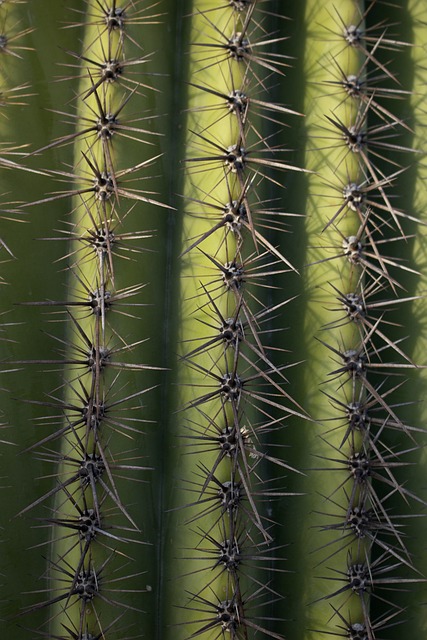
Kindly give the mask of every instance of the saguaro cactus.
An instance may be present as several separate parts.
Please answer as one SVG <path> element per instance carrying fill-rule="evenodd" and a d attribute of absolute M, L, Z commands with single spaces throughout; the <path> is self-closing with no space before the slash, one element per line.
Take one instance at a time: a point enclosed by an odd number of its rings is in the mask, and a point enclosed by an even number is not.
<path fill-rule="evenodd" d="M 9 637 L 93 640 L 140 637 L 173 638 L 382 639 L 426 634 L 424 442 L 425 349 L 424 168 L 425 27 L 427 12 L 423 2 L 299 2 L 293 8 L 275 0 L 219 1 L 79 0 L 71 3 L 9 0 L 0 3 L 0 62 L 2 66 L 2 250 L 8 261 L 2 264 L 3 357 L 2 426 L 8 429 L 3 447 L 2 623 Z"/>

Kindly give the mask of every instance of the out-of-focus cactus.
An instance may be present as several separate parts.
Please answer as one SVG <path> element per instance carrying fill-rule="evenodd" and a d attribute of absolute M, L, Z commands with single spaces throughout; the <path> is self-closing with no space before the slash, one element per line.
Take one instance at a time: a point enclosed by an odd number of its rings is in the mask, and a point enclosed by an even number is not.
<path fill-rule="evenodd" d="M 292 7 L 276 0 L 83 0 L 67 2 L 5 0 L 0 5 L 2 231 L 2 380 L 3 464 L 1 570 L 3 574 L 1 622 L 9 638 L 52 638 L 59 640 L 274 638 L 375 640 L 424 636 L 426 587 L 424 454 L 425 336 L 424 166 L 425 30 L 427 11 L 423 2 L 301 2 Z"/>

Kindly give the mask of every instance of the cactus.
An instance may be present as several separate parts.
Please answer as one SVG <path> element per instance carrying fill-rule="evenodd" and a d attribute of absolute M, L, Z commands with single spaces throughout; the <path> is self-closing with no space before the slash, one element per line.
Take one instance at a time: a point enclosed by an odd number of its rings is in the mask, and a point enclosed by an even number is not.
<path fill-rule="evenodd" d="M 2 293 L 2 427 L 8 430 L 2 445 L 2 624 L 9 637 L 84 640 L 148 637 L 312 640 L 331 638 L 379 640 L 405 634 L 422 638 L 427 626 L 423 610 L 426 594 L 424 448 L 424 165 L 425 29 L 427 11 L 420 0 L 394 4 L 380 1 L 303 2 L 287 7 L 275 0 L 145 0 L 60 2 L 7 0 L 0 3 L 2 181 Z"/>

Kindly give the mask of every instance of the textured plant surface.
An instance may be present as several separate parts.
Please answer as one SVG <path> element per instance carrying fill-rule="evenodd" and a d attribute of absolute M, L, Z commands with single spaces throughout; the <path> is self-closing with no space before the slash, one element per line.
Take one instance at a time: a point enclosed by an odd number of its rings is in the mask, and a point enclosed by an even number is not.
<path fill-rule="evenodd" d="M 427 11 L 422 0 L 391 2 L 351 0 L 289 3 L 272 0 L 73 0 L 0 1 L 1 120 L 2 398 L 1 625 L 8 637 L 89 640 L 137 638 L 255 638 L 383 640 L 426 634 L 425 347 L 425 35 Z"/>

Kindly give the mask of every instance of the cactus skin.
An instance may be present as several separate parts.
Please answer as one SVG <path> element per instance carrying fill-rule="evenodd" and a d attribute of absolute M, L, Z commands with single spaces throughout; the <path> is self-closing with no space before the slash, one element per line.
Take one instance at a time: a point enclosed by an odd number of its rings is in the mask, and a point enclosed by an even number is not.
<path fill-rule="evenodd" d="M 177 208 L 177 213 L 141 202 L 127 216 L 127 193 L 119 194 L 120 222 L 138 246 L 140 229 L 157 229 L 146 245 L 157 253 L 134 253 L 135 262 L 114 261 L 114 290 L 150 282 L 123 310 L 142 317 L 112 319 L 112 335 L 128 344 L 151 338 L 132 354 L 123 351 L 113 356 L 111 372 L 94 382 L 114 400 L 129 396 L 126 416 L 152 420 L 128 447 L 116 435 L 108 441 L 112 472 L 131 448 L 147 458 L 134 464 L 154 468 L 140 475 L 147 484 L 117 480 L 117 499 L 110 500 L 120 532 L 114 559 L 121 582 L 103 582 L 121 592 L 105 596 L 121 604 L 113 607 L 101 599 L 92 610 L 37 607 L 37 603 L 55 598 L 55 592 L 26 594 L 45 588 L 46 564 L 71 562 L 64 540 L 46 545 L 46 530 L 55 540 L 64 534 L 49 521 L 69 517 L 71 501 L 66 491 L 52 488 L 52 470 L 47 451 L 59 438 L 36 446 L 53 425 L 69 424 L 74 411 L 63 408 L 77 400 L 71 389 L 83 381 L 87 394 L 92 386 L 75 368 L 64 374 L 56 349 L 64 347 L 63 361 L 73 359 L 73 331 L 86 330 L 86 320 L 62 322 L 75 313 L 69 304 L 54 307 L 59 313 L 42 322 L 44 300 L 69 301 L 82 296 L 77 279 L 101 282 L 103 277 L 86 258 L 79 264 L 59 240 L 37 244 L 33 237 L 54 238 L 61 223 L 73 219 L 86 229 L 69 175 L 79 172 L 82 144 L 50 145 L 51 141 L 71 130 L 55 132 L 60 116 L 42 112 L 39 105 L 73 113 L 74 105 L 64 107 L 64 83 L 45 83 L 45 78 L 57 76 L 52 59 L 79 66 L 81 59 L 50 49 L 59 33 L 64 50 L 78 51 L 78 41 L 93 43 L 84 26 L 58 30 L 63 14 L 44 16 L 45 0 L 29 4 L 2 2 L 0 11 L 12 7 L 37 28 L 24 36 L 36 51 L 21 51 L 34 73 L 15 83 L 30 82 L 38 92 L 19 113 L 5 139 L 43 151 L 19 163 L 49 173 L 33 179 L 30 173 L 3 171 L 8 200 L 26 200 L 18 215 L 31 221 L 16 237 L 17 222 L 5 222 L 1 235 L 19 260 L 4 266 L 4 279 L 11 283 L 2 311 L 24 302 L 8 317 L 27 324 L 7 329 L 16 344 L 3 343 L 6 363 L 4 413 L 17 435 L 8 438 L 20 447 L 25 466 L 5 453 L 4 526 L 4 615 L 9 637 L 96 638 L 136 637 L 217 638 L 285 637 L 291 640 L 318 638 L 394 638 L 403 631 L 422 638 L 426 622 L 419 604 L 425 601 L 423 538 L 423 413 L 420 406 L 403 404 L 422 401 L 425 384 L 423 344 L 423 226 L 414 220 L 422 217 L 424 206 L 423 160 L 407 152 L 397 166 L 380 162 L 378 171 L 388 176 L 411 163 L 411 168 L 393 179 L 393 183 L 374 197 L 374 206 L 387 221 L 376 236 L 376 249 L 395 263 L 404 253 L 408 269 L 387 267 L 394 279 L 365 268 L 364 290 L 379 277 L 382 289 L 370 301 L 388 300 L 385 319 L 406 328 L 379 323 L 371 333 L 376 350 L 392 342 L 374 361 L 399 363 L 399 369 L 384 368 L 387 377 L 369 374 L 359 387 L 330 375 L 339 355 L 330 351 L 361 339 L 356 325 L 336 326 L 337 293 L 358 285 L 359 271 L 328 260 L 361 213 L 347 210 L 322 232 L 338 207 L 339 188 L 359 162 L 352 157 L 341 172 L 325 173 L 325 167 L 339 165 L 340 150 L 336 123 L 354 109 L 327 80 L 339 56 L 348 56 L 340 42 L 342 26 L 331 3 L 305 3 L 305 50 L 294 63 L 305 92 L 304 105 L 282 100 L 291 109 L 307 113 L 305 119 L 274 107 L 272 97 L 288 85 L 276 53 L 292 55 L 289 22 L 274 17 L 284 9 L 271 0 L 257 1 L 248 39 L 273 40 L 250 66 L 251 79 L 219 62 L 211 43 L 222 42 L 227 29 L 241 32 L 250 3 L 195 1 L 191 10 L 186 3 L 127 3 L 136 16 L 131 31 L 145 52 L 133 47 L 131 58 L 158 49 L 146 69 L 170 72 L 170 77 L 148 79 L 164 91 L 134 93 L 124 114 L 152 113 L 151 126 L 168 134 L 152 148 L 137 144 L 136 156 L 124 143 L 113 147 L 117 171 L 166 152 L 148 171 L 164 177 L 149 179 L 150 198 Z M 413 0 L 397 11 L 378 1 L 362 7 L 357 2 L 340 3 L 339 14 L 347 25 L 358 15 L 379 41 L 392 37 L 415 45 L 390 52 L 378 45 L 367 71 L 367 78 L 378 75 L 378 59 L 402 84 L 383 78 L 380 85 L 400 92 L 398 101 L 386 100 L 379 90 L 372 100 L 367 125 L 397 113 L 400 146 L 423 150 L 423 24 L 427 19 L 422 3 Z M 195 240 L 215 221 L 212 204 L 238 198 L 244 188 L 233 173 L 231 188 L 223 176 L 224 159 L 210 163 L 211 177 L 196 172 L 202 156 L 223 155 L 212 143 L 229 150 L 242 125 L 228 113 L 221 120 L 204 105 L 220 103 L 206 87 L 221 93 L 242 83 L 254 92 L 244 136 L 259 143 L 247 162 L 248 175 L 262 168 L 266 176 L 246 193 L 257 233 L 264 233 L 260 220 L 266 209 L 271 226 L 266 246 L 248 225 L 242 232 L 243 246 L 222 227 L 194 247 Z M 350 491 L 341 459 L 371 442 L 376 431 L 382 454 L 380 478 L 371 478 L 377 512 L 385 504 L 391 520 L 373 542 L 347 542 L 346 500 Z M 261 269 L 261 284 L 274 283 L 281 291 L 251 286 L 243 298 L 231 290 L 217 298 L 218 263 L 242 260 L 267 248 L 269 255 Z M 337 400 L 363 398 L 379 383 L 383 399 L 374 406 L 384 423 L 341 447 L 346 427 Z M 242 480 L 250 467 L 250 495 L 239 517 L 215 510 L 200 519 L 204 498 L 223 482 Z M 240 401 L 203 398 L 221 364 L 230 370 L 238 359 L 237 371 L 255 380 L 255 388 Z M 232 317 L 241 303 L 238 320 L 246 323 L 243 347 L 196 352 L 199 337 L 205 345 L 219 316 Z M 348 551 L 372 568 L 373 581 L 390 578 L 390 592 L 374 582 L 374 594 L 350 595 L 345 575 Z M 212 557 L 223 537 L 243 530 L 241 572 L 212 570 Z M 252 440 L 239 435 L 239 456 L 218 460 L 217 449 L 197 442 L 227 425 L 241 434 L 252 432 Z M 296 235 L 279 233 L 276 212 L 305 213 L 307 254 Z M 82 94 L 82 67 L 58 72 L 71 75 L 69 96 Z M 293 156 L 280 150 L 293 146 L 282 123 L 304 132 Z M 67 20 L 84 23 L 88 2 L 80 2 Z M 68 190 L 70 197 L 43 202 L 55 188 Z M 65 187 L 53 185 L 54 169 L 67 172 Z M 364 50 L 353 52 L 352 71 L 364 63 Z M 193 66 L 214 59 L 210 77 Z M 110 562 L 108 551 L 97 546 L 97 563 Z M 60 259 L 66 270 L 57 274 L 51 259 Z M 282 218 L 294 229 L 301 229 L 300 219 Z M 150 363 L 153 369 L 132 370 L 132 363 Z M 109 3 L 90 3 L 93 16 Z M 228 619 L 220 616 L 222 606 L 231 602 Z M 319 173 L 308 176 L 292 169 L 302 167 Z M 144 10 L 150 14 L 155 25 L 144 25 Z M 299 301 L 290 301 L 294 291 L 306 291 Z M 130 305 L 153 301 L 153 310 Z M 268 331 L 253 329 L 264 317 Z M 25 539 L 26 554 L 12 542 Z M 394 467 L 394 450 L 398 461 L 415 466 Z M 335 146 L 331 152 L 317 151 L 323 144 Z M 43 496 L 56 497 L 55 504 L 38 500 Z M 394 570 L 381 573 L 382 561 Z M 291 204 L 306 199 L 306 209 Z M 260 73 L 268 90 L 260 90 Z M 81 236 L 75 221 L 72 236 Z M 7 395 L 22 400 L 8 404 Z M 134 186 L 146 190 L 146 180 Z M 167 112 L 167 120 L 153 119 Z"/>

